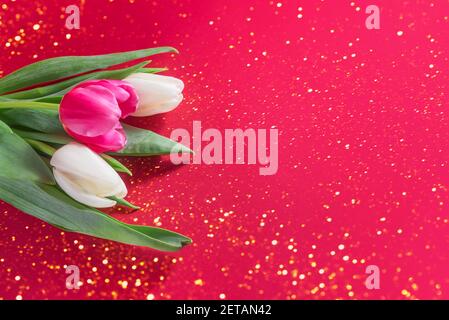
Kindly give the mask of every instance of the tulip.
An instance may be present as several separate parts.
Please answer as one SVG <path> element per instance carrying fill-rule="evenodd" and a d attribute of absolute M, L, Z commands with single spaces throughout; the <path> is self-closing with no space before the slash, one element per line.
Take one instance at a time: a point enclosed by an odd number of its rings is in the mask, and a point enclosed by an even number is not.
<path fill-rule="evenodd" d="M 75 87 L 64 96 L 61 102 L 59 112 L 61 122 L 66 132 L 78 141 L 83 143 L 98 153 L 109 151 L 120 151 L 126 144 L 126 135 L 119 120 L 136 111 L 137 107 L 138 99 L 137 95 L 133 87 L 128 83 L 117 80 L 90 80 L 82 83 Z"/>
<path fill-rule="evenodd" d="M 153 74 L 141 73 L 135 73 L 122 80 L 131 84 L 135 89 L 139 98 L 137 109 L 138 110 L 130 115 L 139 117 L 148 116 L 168 112 L 176 108 L 181 102 L 183 98 L 182 91 L 184 87 L 184 83 L 179 79 L 172 77 Z"/>
<path fill-rule="evenodd" d="M 72 198 L 81 203 L 93 207 L 100 208 L 113 207 L 117 202 L 107 197 L 115 197 L 122 200 L 127 194 L 127 189 L 123 181 L 114 169 L 103 159 L 89 148 L 79 143 L 73 142 L 62 147 L 55 152 L 52 157 L 50 163 L 53 168 L 53 174 L 58 185 Z"/>

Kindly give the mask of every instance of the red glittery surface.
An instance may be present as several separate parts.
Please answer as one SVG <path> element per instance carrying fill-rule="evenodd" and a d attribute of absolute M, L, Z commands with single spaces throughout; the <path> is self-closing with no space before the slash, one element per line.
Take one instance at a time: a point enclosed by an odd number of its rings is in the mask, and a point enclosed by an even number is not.
<path fill-rule="evenodd" d="M 174 128 L 192 129 L 192 121 L 200 120 L 204 128 L 279 129 L 279 169 L 276 175 L 260 177 L 257 165 L 195 165 L 173 166 L 167 157 L 128 159 L 124 161 L 134 172 L 133 178 L 125 178 L 130 190 L 129 200 L 144 208 L 134 213 L 118 212 L 114 216 L 128 222 L 162 226 L 191 236 L 195 243 L 177 253 L 168 254 L 61 231 L 2 203 L 0 213 L 0 297 L 6 299 L 284 299 L 449 298 L 449 211 L 448 175 L 449 146 L 448 73 L 449 5 L 447 1 L 195 1 L 167 0 L 4 1 L 0 2 L 0 76 L 35 60 L 61 55 L 100 54 L 169 44 L 179 49 L 180 55 L 163 55 L 153 58 L 153 65 L 170 67 L 166 74 L 180 77 L 185 83 L 185 100 L 179 108 L 168 114 L 128 121 L 168 136 Z M 81 30 L 66 30 L 64 7 L 77 3 L 81 9 Z M 64 265 L 79 265 L 82 284 L 80 290 L 67 290 Z M 366 266 L 373 264 L 381 269 L 380 290 L 369 290 L 364 286 Z M 381 30 L 367 30 L 365 9 L 371 3 L 381 8 Z"/>

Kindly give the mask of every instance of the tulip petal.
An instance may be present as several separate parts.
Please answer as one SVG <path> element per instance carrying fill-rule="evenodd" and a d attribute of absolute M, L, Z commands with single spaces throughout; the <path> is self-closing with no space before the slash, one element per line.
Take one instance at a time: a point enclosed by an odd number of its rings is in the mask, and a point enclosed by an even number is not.
<path fill-rule="evenodd" d="M 90 194 L 86 192 L 81 188 L 77 185 L 72 182 L 62 173 L 55 169 L 53 171 L 55 179 L 59 186 L 71 197 L 77 201 L 81 203 L 92 207 L 99 208 L 103 208 L 112 207 L 116 205 L 116 201 L 111 200 L 106 198 L 102 198 L 95 195 Z"/>
<path fill-rule="evenodd" d="M 144 80 L 150 82 L 157 83 L 161 83 L 174 86 L 174 87 L 180 91 L 183 91 L 184 87 L 184 85 L 183 81 L 177 78 L 169 76 L 165 76 L 157 74 L 145 73 L 134 73 L 123 80 L 130 82 L 127 80 L 137 79 Z"/>
<path fill-rule="evenodd" d="M 126 136 L 119 120 L 136 111 L 139 99 L 132 85 L 126 82 L 118 80 L 90 80 L 80 84 L 66 94 L 61 102 L 60 109 L 60 119 L 66 132 L 71 136 L 77 140 L 84 143 L 96 152 L 117 151 L 123 149 L 126 144 Z"/>
<path fill-rule="evenodd" d="M 137 73 L 139 74 L 134 74 L 124 79 L 124 81 L 129 82 L 135 89 L 139 97 L 139 101 L 137 111 L 131 114 L 134 116 L 148 116 L 156 114 L 163 113 L 173 110 L 179 105 L 183 98 L 182 92 L 184 85 L 182 81 L 173 77 L 150 74 L 145 74 Z"/>
<path fill-rule="evenodd" d="M 115 98 L 112 92 L 103 86 L 94 84 L 87 86 L 81 86 L 75 88 L 64 96 L 60 106 L 60 118 L 65 128 L 78 135 L 89 137 L 95 137 L 106 133 L 112 130 L 118 122 L 121 116 L 121 111 Z"/>
<path fill-rule="evenodd" d="M 138 110 L 132 114 L 132 116 L 139 117 L 144 117 L 169 112 L 173 110 L 179 106 L 183 99 L 183 95 L 179 93 L 179 95 L 169 100 L 167 100 L 161 103 L 152 103 L 147 105 L 147 107 L 138 108 Z M 152 105 L 149 108 L 148 105 Z"/>
<path fill-rule="evenodd" d="M 79 135 L 66 128 L 66 131 L 74 138 L 79 141 L 81 141 L 95 152 L 100 153 L 111 151 L 111 152 L 120 151 L 125 146 L 127 141 L 125 133 L 120 123 L 117 123 L 115 127 L 111 130 L 107 132 L 102 135 L 93 137 L 88 137 L 81 135 Z"/>
<path fill-rule="evenodd" d="M 121 118 L 126 118 L 130 113 L 135 112 L 137 108 L 138 98 L 137 94 L 133 87 L 129 83 L 119 80 L 92 80 L 84 83 L 83 86 L 92 85 L 92 84 L 102 86 L 106 88 L 111 91 L 117 101 L 118 104 L 121 111 Z"/>
<path fill-rule="evenodd" d="M 116 98 L 122 113 L 120 118 L 125 118 L 129 115 L 137 110 L 138 100 L 139 100 L 136 92 L 134 88 L 130 84 L 123 81 L 117 80 L 102 80 L 101 83 L 106 87 L 113 92 Z"/>
<path fill-rule="evenodd" d="M 49 163 L 58 171 L 62 173 L 76 184 L 82 187 L 83 191 L 102 197 L 113 196 L 122 197 L 126 196 L 127 192 L 125 184 L 115 170 L 104 160 L 97 154 L 84 145 L 77 143 L 70 143 L 57 150 Z"/>

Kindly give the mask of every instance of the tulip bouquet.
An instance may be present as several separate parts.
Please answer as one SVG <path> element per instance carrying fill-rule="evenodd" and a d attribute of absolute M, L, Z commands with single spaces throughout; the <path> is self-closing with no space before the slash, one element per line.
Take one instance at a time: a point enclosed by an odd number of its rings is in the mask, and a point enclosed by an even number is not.
<path fill-rule="evenodd" d="M 155 48 L 95 56 L 67 56 L 48 59 L 31 64 L 0 78 L 0 199 L 27 213 L 66 231 L 80 233 L 124 243 L 149 247 L 164 251 L 175 251 L 190 243 L 191 239 L 180 234 L 159 228 L 124 223 L 97 209 L 119 205 L 137 209 L 135 205 L 125 200 L 127 189 L 118 172 L 125 174 L 132 174 L 117 158 L 121 156 L 151 156 L 177 153 L 192 152 L 187 147 L 153 132 L 124 124 L 120 121 L 129 116 L 148 116 L 169 111 L 177 107 L 182 100 L 183 83 L 180 79 L 156 74 L 166 69 L 147 67 L 149 60 L 124 68 L 112 67 L 156 54 L 177 51 L 170 47 Z"/>

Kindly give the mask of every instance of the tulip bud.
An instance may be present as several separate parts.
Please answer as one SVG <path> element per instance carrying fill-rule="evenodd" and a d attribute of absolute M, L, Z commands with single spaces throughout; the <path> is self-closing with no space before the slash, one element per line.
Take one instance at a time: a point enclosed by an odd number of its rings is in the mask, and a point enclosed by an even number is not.
<path fill-rule="evenodd" d="M 179 79 L 172 77 L 153 74 L 141 73 L 137 73 L 129 76 L 123 80 L 129 83 L 133 86 L 137 93 L 139 100 L 136 112 L 130 114 L 133 116 L 140 117 L 153 115 L 168 112 L 176 108 L 181 102 L 183 98 L 182 91 L 184 87 L 184 83 Z"/>
<path fill-rule="evenodd" d="M 101 208 L 111 207 L 116 205 L 116 201 L 106 198 L 114 196 L 120 199 L 124 198 L 127 193 L 127 189 L 123 181 L 114 169 L 103 159 L 89 148 L 76 142 L 73 142 L 62 147 L 56 151 L 52 157 L 50 162 L 53 168 L 53 174 L 58 185 L 72 198 L 79 202 L 92 207 Z"/>
<path fill-rule="evenodd" d="M 126 135 L 119 120 L 136 111 L 138 99 L 135 91 L 131 85 L 125 82 L 117 80 L 91 80 L 79 84 L 66 94 L 61 101 L 59 113 L 61 122 L 66 132 L 71 136 L 89 147 L 96 152 L 100 153 L 108 151 L 120 151 L 126 144 Z"/>

